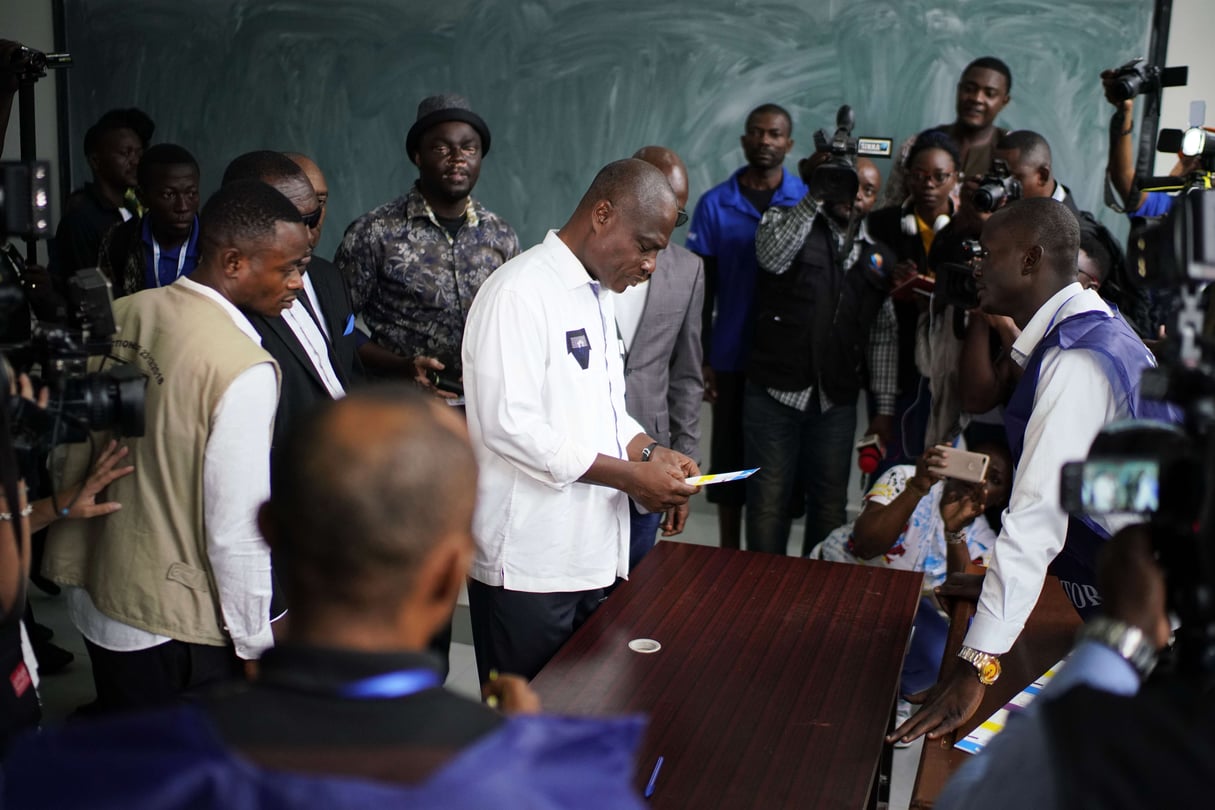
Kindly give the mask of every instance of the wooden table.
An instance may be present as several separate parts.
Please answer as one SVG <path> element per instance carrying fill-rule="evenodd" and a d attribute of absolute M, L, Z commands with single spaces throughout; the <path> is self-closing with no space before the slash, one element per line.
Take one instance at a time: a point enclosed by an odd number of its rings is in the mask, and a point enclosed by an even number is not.
<path fill-rule="evenodd" d="M 590 715 L 646 713 L 651 721 L 639 752 L 636 785 L 643 790 L 660 755 L 665 758 L 651 803 L 658 808 L 864 808 L 874 783 L 921 587 L 921 574 L 666 542 L 661 542 L 532 682 L 547 711 Z M 639 638 L 657 639 L 663 649 L 650 655 L 631 651 L 627 642 Z"/>
<path fill-rule="evenodd" d="M 963 738 L 1066 655 L 1073 645 L 1081 621 L 1055 577 L 1048 576 L 1037 604 L 1018 640 L 1006 655 L 1001 656 L 1002 674 L 995 684 L 987 689 L 983 702 L 973 717 L 957 730 L 955 740 Z M 931 807 L 951 775 L 972 756 L 953 747 L 953 741 L 948 736 L 937 741 L 925 740 L 910 806 L 914 810 L 926 810 Z"/>

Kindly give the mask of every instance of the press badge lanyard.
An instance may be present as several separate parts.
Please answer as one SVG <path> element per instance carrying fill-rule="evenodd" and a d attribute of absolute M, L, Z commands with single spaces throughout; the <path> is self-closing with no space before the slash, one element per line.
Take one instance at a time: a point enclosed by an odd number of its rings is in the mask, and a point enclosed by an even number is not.
<path fill-rule="evenodd" d="M 158 288 L 162 286 L 161 280 L 159 263 L 161 254 L 161 249 L 154 235 L 152 236 L 153 262 L 154 277 Z M 180 247 L 177 266 L 177 271 L 174 281 L 182 275 L 187 256 L 189 244 L 189 237 Z"/>
<path fill-rule="evenodd" d="M 435 671 L 427 669 L 410 669 L 390 672 L 345 684 L 339 691 L 340 696 L 353 699 L 388 699 L 405 697 L 441 685 L 441 678 Z"/>

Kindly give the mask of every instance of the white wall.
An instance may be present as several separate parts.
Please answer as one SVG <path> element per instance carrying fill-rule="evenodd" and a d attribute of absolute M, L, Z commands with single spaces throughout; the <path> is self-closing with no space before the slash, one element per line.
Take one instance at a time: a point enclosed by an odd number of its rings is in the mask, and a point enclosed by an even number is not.
<path fill-rule="evenodd" d="M 54 52 L 53 19 L 50 0 L 1 0 L 0 5 L 0 37 L 16 41 L 35 49 L 47 52 Z M 52 222 L 57 224 L 59 207 L 58 133 L 56 105 L 56 77 L 52 71 L 35 85 L 35 122 L 37 138 L 37 158 L 51 162 Z M 14 109 L 4 140 L 3 156 L 6 161 L 20 159 L 20 118 L 18 101 L 14 98 Z M 46 261 L 45 245 L 41 245 L 39 256 Z"/>
<path fill-rule="evenodd" d="M 1207 104 L 1206 126 L 1215 126 L 1215 48 L 1212 48 L 1211 36 L 1215 31 L 1212 21 L 1212 0 L 1174 0 L 1166 64 L 1170 66 L 1189 65 L 1188 83 L 1185 87 L 1167 88 L 1164 92 L 1160 128 L 1185 129 L 1188 123 L 1189 107 L 1191 100 L 1205 100 Z M 1157 154 L 1155 174 L 1166 175 L 1176 162 L 1173 155 Z"/>

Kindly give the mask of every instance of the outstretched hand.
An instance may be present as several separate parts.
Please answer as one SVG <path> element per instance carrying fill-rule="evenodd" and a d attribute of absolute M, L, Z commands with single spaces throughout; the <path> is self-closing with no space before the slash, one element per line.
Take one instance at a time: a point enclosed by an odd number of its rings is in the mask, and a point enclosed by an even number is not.
<path fill-rule="evenodd" d="M 959 659 L 951 669 L 946 677 L 927 691 L 908 696 L 907 700 L 914 704 L 923 704 L 923 708 L 902 724 L 885 738 L 888 743 L 899 741 L 908 743 L 926 734 L 931 741 L 938 739 L 959 727 L 969 719 L 979 707 L 985 693 L 985 687 L 979 682 L 972 665 Z"/>
<path fill-rule="evenodd" d="M 85 519 L 108 515 L 121 509 L 121 504 L 114 501 L 98 501 L 98 497 L 109 484 L 132 473 L 135 469 L 133 465 L 117 466 L 128 455 L 129 449 L 124 446 L 119 446 L 117 441 L 111 441 L 94 463 L 88 476 L 80 486 L 78 493 L 70 490 L 58 494 L 58 499 L 61 504 L 71 504 L 66 518 Z"/>

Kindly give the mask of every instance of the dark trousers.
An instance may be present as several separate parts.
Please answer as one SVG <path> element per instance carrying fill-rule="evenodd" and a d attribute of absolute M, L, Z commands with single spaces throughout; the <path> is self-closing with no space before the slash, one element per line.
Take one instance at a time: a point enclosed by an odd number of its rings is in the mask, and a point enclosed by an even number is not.
<path fill-rule="evenodd" d="M 746 546 L 749 550 L 780 554 L 786 554 L 792 519 L 791 501 L 804 499 L 806 516 L 804 550 L 808 551 L 834 529 L 846 523 L 846 504 L 856 422 L 856 403 L 835 406 L 822 413 L 817 392 L 812 393 L 809 409 L 803 412 L 778 402 L 760 386 L 748 382 L 744 410 L 744 433 L 748 467 L 758 467 L 759 471 L 747 480 Z"/>
<path fill-rule="evenodd" d="M 716 402 L 711 405 L 712 419 L 710 445 L 710 466 L 708 472 L 723 473 L 739 470 L 744 468 L 743 408 L 746 379 L 744 372 L 731 372 L 717 371 L 716 376 L 718 393 Z M 742 507 L 746 499 L 746 482 L 738 481 L 706 487 L 705 496 L 710 503 Z"/>
<path fill-rule="evenodd" d="M 528 679 L 533 679 L 571 635 L 583 624 L 604 598 L 606 588 L 575 592 L 537 593 L 514 591 L 468 579 L 469 605 L 478 675 L 481 683 L 487 682 L 491 670 L 518 675 Z"/>
<path fill-rule="evenodd" d="M 243 666 L 231 646 L 212 646 L 188 643 L 174 640 L 148 649 L 126 652 L 118 652 L 105 649 L 85 639 L 85 644 L 91 660 L 97 700 L 91 711 L 102 712 L 134 710 L 162 706 L 177 702 L 190 693 L 205 689 L 229 679 L 243 677 Z"/>
<path fill-rule="evenodd" d="M 663 515 L 659 513 L 651 513 L 643 514 L 638 511 L 631 499 L 629 503 L 630 515 L 630 544 L 629 569 L 631 573 L 642 559 L 654 546 Z"/>

